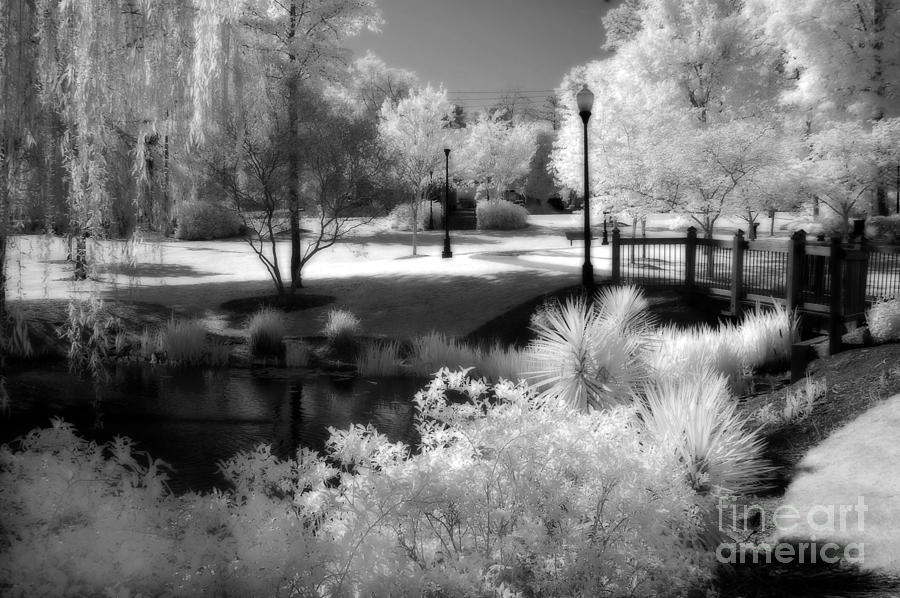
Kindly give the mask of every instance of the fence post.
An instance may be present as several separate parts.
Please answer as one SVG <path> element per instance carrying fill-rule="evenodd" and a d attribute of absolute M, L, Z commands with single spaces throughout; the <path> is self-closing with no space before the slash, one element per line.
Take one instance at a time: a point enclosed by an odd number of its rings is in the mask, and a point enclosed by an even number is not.
<path fill-rule="evenodd" d="M 687 229 L 687 234 L 685 246 L 685 265 L 684 284 L 690 289 L 694 288 L 695 282 L 696 258 L 697 234 L 697 229 L 692 226 Z"/>
<path fill-rule="evenodd" d="M 806 234 L 804 230 L 799 230 L 792 235 L 788 254 L 788 269 L 786 277 L 786 301 L 788 311 L 792 311 L 798 308 L 802 301 L 803 275 L 803 271 L 805 263 L 805 252 Z"/>
<path fill-rule="evenodd" d="M 840 351 L 842 326 L 842 279 L 843 251 L 840 238 L 835 237 L 831 239 L 829 259 L 830 293 L 828 330 L 829 340 L 829 354 L 833 355 Z"/>
<path fill-rule="evenodd" d="M 740 314 L 740 303 L 743 293 L 743 282 L 742 278 L 743 270 L 744 234 L 740 229 L 734 234 L 732 253 L 732 270 L 731 303 L 731 315 L 735 317 Z"/>
<path fill-rule="evenodd" d="M 621 274 L 620 269 L 621 259 L 620 252 L 621 248 L 620 237 L 620 231 L 616 225 L 612 230 L 611 251 L 611 258 L 612 262 L 611 271 L 612 284 L 616 285 L 621 283 L 620 278 Z"/>

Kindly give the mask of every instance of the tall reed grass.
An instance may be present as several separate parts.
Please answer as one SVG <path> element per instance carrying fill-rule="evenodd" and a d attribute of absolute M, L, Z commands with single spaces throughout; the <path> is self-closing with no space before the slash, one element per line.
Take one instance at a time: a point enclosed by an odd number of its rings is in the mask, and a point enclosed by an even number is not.
<path fill-rule="evenodd" d="M 248 321 L 247 325 L 251 352 L 255 355 L 276 356 L 280 354 L 282 349 L 282 340 L 286 326 L 286 320 L 283 312 L 268 307 L 264 307 L 253 314 Z"/>
<path fill-rule="evenodd" d="M 206 329 L 198 320 L 175 320 L 174 315 L 160 331 L 158 345 L 161 350 L 165 352 L 168 362 L 181 365 L 199 365 L 203 363 L 207 355 L 206 338 Z"/>
<path fill-rule="evenodd" d="M 356 368 L 359 375 L 371 377 L 399 376 L 405 373 L 405 362 L 401 356 L 402 346 L 398 340 L 379 340 L 365 343 L 361 348 L 356 360 Z"/>

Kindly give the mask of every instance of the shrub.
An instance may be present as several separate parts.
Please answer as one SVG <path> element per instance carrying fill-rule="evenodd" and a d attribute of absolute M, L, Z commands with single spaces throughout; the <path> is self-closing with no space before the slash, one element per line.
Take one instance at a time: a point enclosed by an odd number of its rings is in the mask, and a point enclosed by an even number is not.
<path fill-rule="evenodd" d="M 417 219 L 418 225 L 417 230 L 426 230 L 431 214 L 430 210 L 433 209 L 433 222 L 435 230 L 443 227 L 443 205 L 439 202 L 434 202 L 432 207 L 428 201 L 420 201 L 418 205 Z M 413 211 L 410 203 L 403 203 L 395 207 L 388 216 L 390 228 L 393 230 L 404 231 L 413 231 Z"/>
<path fill-rule="evenodd" d="M 900 240 L 900 215 L 895 214 L 888 216 L 874 216 L 870 217 L 866 220 L 865 233 L 866 237 L 874 240 L 894 243 Z"/>
<path fill-rule="evenodd" d="M 174 365 L 199 365 L 203 363 L 207 355 L 206 336 L 206 330 L 200 322 L 195 320 L 175 320 L 174 315 L 167 324 L 160 330 L 158 344 L 159 350 L 165 353 L 167 361 Z"/>
<path fill-rule="evenodd" d="M 900 340 L 900 299 L 878 300 L 867 312 L 867 321 L 870 333 L 875 342 L 883 342 L 895 340 Z"/>
<path fill-rule="evenodd" d="M 580 415 L 560 404 L 535 401 L 524 386 L 507 383 L 490 388 L 444 369 L 425 391 L 416 394 L 421 451 L 390 442 L 369 426 L 332 431 L 323 456 L 302 447 L 292 459 L 278 460 L 267 446 L 240 453 L 219 466 L 233 489 L 202 496 L 173 497 L 165 491 L 164 463 L 137 455 L 126 438 L 101 446 L 79 439 L 66 424 L 27 434 L 17 451 L 0 446 L 0 506 L 4 515 L 4 558 L 0 560 L 0 577 L 10 595 L 361 595 L 455 595 L 642 596 L 681 595 L 708 582 L 712 558 L 688 546 L 711 502 L 695 495 L 681 476 L 671 475 L 676 459 L 649 444 L 629 411 L 622 409 Z M 449 390 L 467 398 L 461 404 L 448 401 Z"/>
<path fill-rule="evenodd" d="M 533 323 L 537 338 L 529 345 L 536 363 L 528 379 L 541 391 L 541 397 L 561 400 L 577 410 L 598 409 L 629 401 L 633 391 L 645 376 L 642 357 L 643 341 L 640 337 L 623 332 L 621 323 L 607 311 L 599 310 L 584 298 L 576 298 L 547 309 L 543 319 Z"/>
<path fill-rule="evenodd" d="M 286 325 L 286 321 L 283 312 L 265 306 L 252 315 L 247 324 L 249 335 L 251 352 L 256 355 L 263 355 L 276 356 L 280 354 L 282 347 L 282 339 Z"/>
<path fill-rule="evenodd" d="M 358 374 L 362 376 L 378 377 L 385 376 L 396 376 L 404 373 L 404 361 L 401 356 L 401 345 L 399 341 L 391 340 L 389 341 L 378 341 L 366 343 L 356 358 L 356 366 Z"/>
<path fill-rule="evenodd" d="M 204 201 L 184 202 L 177 212 L 177 224 L 174 237 L 184 240 L 207 240 L 233 237 L 239 235 L 243 229 L 243 223 L 238 215 L 222 205 Z"/>
<path fill-rule="evenodd" d="M 661 380 L 647 386 L 639 411 L 642 421 L 654 440 L 665 452 L 675 455 L 681 464 L 692 487 L 699 492 L 730 493 L 753 493 L 764 487 L 766 478 L 775 470 L 762 459 L 764 443 L 758 431 L 747 429 L 747 419 L 738 415 L 736 404 L 730 395 L 725 377 L 707 370 L 697 375 Z"/>
<path fill-rule="evenodd" d="M 491 229 L 508 230 L 525 228 L 527 224 L 528 211 L 523 207 L 505 200 L 479 201 L 476 207 L 477 224 L 479 229 Z"/>

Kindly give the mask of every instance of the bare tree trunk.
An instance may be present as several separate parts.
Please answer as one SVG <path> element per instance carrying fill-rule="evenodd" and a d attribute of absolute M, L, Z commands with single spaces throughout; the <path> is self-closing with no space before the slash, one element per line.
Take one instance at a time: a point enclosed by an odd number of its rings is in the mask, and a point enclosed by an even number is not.
<path fill-rule="evenodd" d="M 289 159 L 289 218 L 291 241 L 291 282 L 290 289 L 291 293 L 302 286 L 300 271 L 302 267 L 300 221 L 300 199 L 299 192 L 302 174 L 297 154 L 292 154 Z M 299 132 L 298 124 L 300 100 L 298 86 L 299 82 L 295 74 L 291 73 L 288 79 L 288 109 L 289 137 L 291 141 L 291 148 L 295 147 Z M 289 12 L 290 16 L 288 39 L 293 40 L 297 33 L 297 22 L 300 17 L 297 0 L 291 0 Z M 292 69 L 296 61 L 296 57 L 292 52 L 289 56 Z"/>

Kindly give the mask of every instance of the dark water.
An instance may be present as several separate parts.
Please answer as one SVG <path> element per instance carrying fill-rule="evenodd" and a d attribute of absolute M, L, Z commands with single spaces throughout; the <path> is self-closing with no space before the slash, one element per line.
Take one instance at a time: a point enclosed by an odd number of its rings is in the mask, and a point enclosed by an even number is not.
<path fill-rule="evenodd" d="M 346 428 L 350 423 L 372 424 L 393 441 L 415 442 L 413 395 L 426 384 L 423 380 L 342 378 L 296 370 L 268 369 L 181 369 L 145 365 L 119 367 L 100 389 L 99 403 L 93 385 L 68 373 L 64 366 L 6 373 L 11 405 L 9 412 L 1 415 L 0 443 L 7 443 L 31 429 L 50 425 L 50 417 L 59 417 L 75 425 L 78 435 L 102 443 L 118 435 L 132 438 L 140 449 L 173 465 L 169 485 L 174 492 L 225 487 L 224 479 L 217 473 L 217 463 L 261 443 L 270 444 L 279 457 L 291 457 L 300 445 L 321 450 L 328 436 L 327 427 Z"/>

